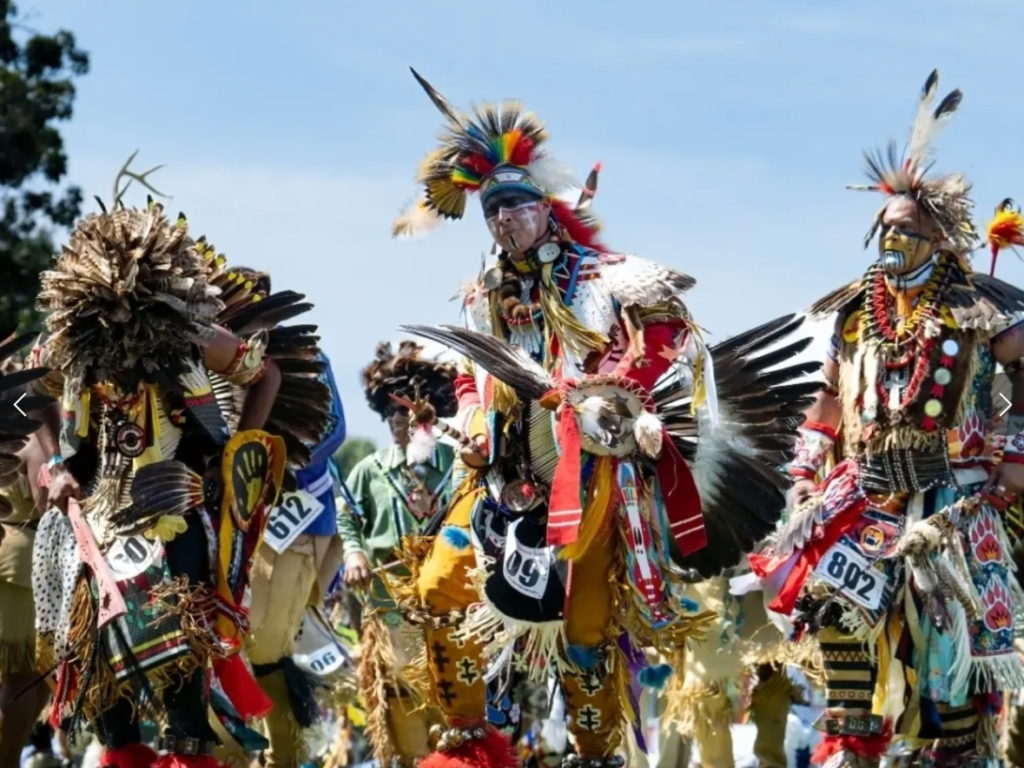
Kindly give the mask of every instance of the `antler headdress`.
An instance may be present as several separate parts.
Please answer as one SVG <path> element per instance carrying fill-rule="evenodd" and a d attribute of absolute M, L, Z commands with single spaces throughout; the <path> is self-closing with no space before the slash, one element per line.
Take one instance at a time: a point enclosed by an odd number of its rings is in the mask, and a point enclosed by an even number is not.
<path fill-rule="evenodd" d="M 149 186 L 144 175 L 128 171 L 131 157 L 117 176 L 112 210 L 90 215 L 79 222 L 52 269 L 42 273 L 38 307 L 49 314 L 48 364 L 60 370 L 69 384 L 78 387 L 116 378 L 126 383 L 160 371 L 174 379 L 194 355 L 197 345 L 214 336 L 213 321 L 222 307 L 217 289 L 209 283 L 209 265 L 197 250 L 183 217 L 171 223 L 161 206 L 150 199 L 145 209 L 128 209 L 120 202 L 126 188 L 117 189 L 122 176 Z"/>
<path fill-rule="evenodd" d="M 413 75 L 445 118 L 445 125 L 439 137 L 439 147 L 428 154 L 421 164 L 416 180 L 425 188 L 422 198 L 395 221 L 392 234 L 397 237 L 413 235 L 433 228 L 443 219 L 461 219 L 465 212 L 467 195 L 478 192 L 483 200 L 499 189 L 516 188 L 547 199 L 551 203 L 554 217 L 573 239 L 587 246 L 594 239 L 599 227 L 589 214 L 558 199 L 557 195 L 579 187 L 572 171 L 559 163 L 542 148 L 548 137 L 543 124 L 518 101 L 506 101 L 498 105 L 485 103 L 475 108 L 472 117 L 457 110 L 428 82 L 412 69 Z"/>
<path fill-rule="evenodd" d="M 362 375 L 366 398 L 371 408 L 382 416 L 386 415 L 394 404 L 392 395 L 411 400 L 426 400 L 440 418 L 450 418 L 458 412 L 454 380 L 458 372 L 454 364 L 425 358 L 421 355 L 424 348 L 412 341 L 402 341 L 396 355 L 390 342 L 381 342 L 377 347 L 374 361 L 362 371 Z"/>
<path fill-rule="evenodd" d="M 895 141 L 890 141 L 884 151 L 866 152 L 867 174 L 872 183 L 868 185 L 850 185 L 850 189 L 884 192 L 888 196 L 907 195 L 913 198 L 923 211 L 927 212 L 941 229 L 951 251 L 964 256 L 977 246 L 978 237 L 970 216 L 973 203 L 970 199 L 971 184 L 963 174 L 955 173 L 937 177 L 928 176 L 934 165 L 932 145 L 935 139 L 958 108 L 962 99 L 962 92 L 958 89 L 951 92 L 932 108 L 938 85 L 938 71 L 934 70 L 928 77 L 922 89 L 918 110 L 905 151 L 900 155 Z M 865 240 L 865 248 L 869 245 L 881 224 L 884 206 L 877 213 Z"/>

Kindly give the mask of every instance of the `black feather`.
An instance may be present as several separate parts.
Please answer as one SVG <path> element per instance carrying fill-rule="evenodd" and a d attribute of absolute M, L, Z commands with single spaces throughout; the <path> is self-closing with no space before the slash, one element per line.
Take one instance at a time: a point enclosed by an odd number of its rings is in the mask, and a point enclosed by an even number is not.
<path fill-rule="evenodd" d="M 934 69 L 929 75 L 925 82 L 921 92 L 921 100 L 924 101 L 933 93 L 937 85 L 939 77 L 938 69 Z"/>
<path fill-rule="evenodd" d="M 937 120 L 949 117 L 958 109 L 962 101 L 963 95 L 958 88 L 947 95 L 936 108 L 933 113 L 933 118 Z"/>
<path fill-rule="evenodd" d="M 40 379 L 46 376 L 49 371 L 45 368 L 33 368 L 31 369 L 25 369 L 0 376 L 0 392 L 13 389 Z"/>
<path fill-rule="evenodd" d="M 154 525 L 159 518 L 165 515 L 183 515 L 203 503 L 203 478 L 191 470 L 183 462 L 171 460 L 143 466 L 134 475 L 131 488 L 131 506 L 111 515 L 111 522 L 122 536 L 146 530 Z"/>
<path fill-rule="evenodd" d="M 673 558 L 679 567 L 696 570 L 706 578 L 733 567 L 774 529 L 784 507 L 789 480 L 779 469 L 791 459 L 803 413 L 823 385 L 816 381 L 796 381 L 821 369 L 819 362 L 801 362 L 778 368 L 804 351 L 811 341 L 809 336 L 772 348 L 801 329 L 805 318 L 789 314 L 734 337 L 711 348 L 723 425 L 743 446 L 731 446 L 709 455 L 707 460 L 714 461 L 718 487 L 703 501 L 708 546 L 684 559 L 676 550 Z M 402 326 L 401 330 L 448 346 L 510 386 L 524 399 L 538 400 L 554 385 L 520 352 L 501 339 L 457 327 Z M 652 394 L 657 412 L 673 442 L 687 461 L 694 462 L 704 441 L 714 441 L 715 434 L 705 435 L 696 417 L 689 412 L 693 396 L 688 383 L 675 376 L 661 383 Z"/>

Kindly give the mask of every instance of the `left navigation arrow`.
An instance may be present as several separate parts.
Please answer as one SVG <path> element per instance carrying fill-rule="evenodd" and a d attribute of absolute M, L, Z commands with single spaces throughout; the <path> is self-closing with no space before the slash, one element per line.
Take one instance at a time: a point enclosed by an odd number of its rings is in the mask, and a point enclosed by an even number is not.
<path fill-rule="evenodd" d="M 27 395 L 27 393 L 22 393 L 20 397 L 14 402 L 14 406 L 22 416 L 27 416 L 26 412 L 23 411 L 19 404 Z"/>

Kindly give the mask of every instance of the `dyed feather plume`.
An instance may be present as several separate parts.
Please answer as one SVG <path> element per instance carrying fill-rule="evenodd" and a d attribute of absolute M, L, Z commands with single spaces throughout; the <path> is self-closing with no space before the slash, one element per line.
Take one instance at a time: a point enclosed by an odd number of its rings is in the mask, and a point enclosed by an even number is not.
<path fill-rule="evenodd" d="M 960 106 L 963 93 L 959 90 L 952 91 L 933 108 L 938 85 L 938 71 L 934 70 L 928 77 L 922 89 L 917 113 L 905 151 L 901 155 L 895 141 L 890 141 L 884 151 L 865 152 L 866 171 L 871 183 L 867 185 L 849 185 L 850 189 L 882 192 L 888 196 L 909 195 L 933 218 L 943 233 L 951 250 L 960 255 L 966 255 L 977 246 L 978 236 L 971 219 L 972 202 L 969 197 L 971 185 L 963 174 L 955 173 L 933 177 L 928 175 L 934 166 L 932 145 Z M 869 245 L 880 227 L 885 205 L 877 213 L 865 238 L 865 248 Z"/>
<path fill-rule="evenodd" d="M 150 201 L 146 209 L 119 209 L 89 216 L 80 221 L 51 269 L 42 274 L 38 308 L 48 314 L 48 363 L 63 373 L 66 382 L 76 389 L 106 380 L 117 380 L 130 389 L 145 377 L 159 373 L 175 378 L 198 353 L 198 346 L 214 336 L 213 324 L 222 307 L 216 288 L 210 284 L 207 264 L 197 251 L 184 220 L 169 222 L 162 205 Z"/>
<path fill-rule="evenodd" d="M 1000 251 L 1006 248 L 1016 251 L 1016 246 L 1024 246 L 1024 220 L 1019 207 L 1014 205 L 1014 201 L 1010 198 L 1005 198 L 996 208 L 994 217 L 987 227 L 986 232 L 992 258 L 990 270 L 990 276 L 994 276 L 998 255 Z"/>
<path fill-rule="evenodd" d="M 444 117 L 445 124 L 438 138 L 439 146 L 428 154 L 420 166 L 416 179 L 423 188 L 423 196 L 399 216 L 392 226 L 393 237 L 408 237 L 434 229 L 442 219 L 461 219 L 465 212 L 467 195 L 479 191 L 484 180 L 498 166 L 514 166 L 525 170 L 534 183 L 553 203 L 553 214 L 560 224 L 571 230 L 574 225 L 595 236 L 596 224 L 586 212 L 586 204 L 576 209 L 555 199 L 558 194 L 581 187 L 572 170 L 556 160 L 541 147 L 548 139 L 543 124 L 518 101 L 511 100 L 496 104 L 484 103 L 474 108 L 471 116 L 455 108 L 426 80 L 413 70 L 414 77 Z"/>

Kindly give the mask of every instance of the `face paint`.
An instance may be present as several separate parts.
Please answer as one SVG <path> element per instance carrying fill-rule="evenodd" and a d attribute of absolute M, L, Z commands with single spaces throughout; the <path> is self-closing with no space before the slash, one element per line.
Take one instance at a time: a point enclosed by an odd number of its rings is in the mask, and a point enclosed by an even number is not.
<path fill-rule="evenodd" d="M 489 204 L 487 210 L 494 210 L 493 215 L 487 218 L 487 225 L 492 235 L 499 246 L 509 253 L 521 253 L 534 245 L 547 230 L 547 213 L 545 204 L 535 199 L 513 201 L 509 200 L 500 201 L 493 207 Z"/>
<path fill-rule="evenodd" d="M 934 248 L 929 238 L 925 237 L 918 233 L 899 229 L 893 227 L 886 230 L 882 235 L 879 242 L 880 258 L 880 264 L 887 275 L 896 276 L 915 270 L 926 262 L 933 254 Z"/>

